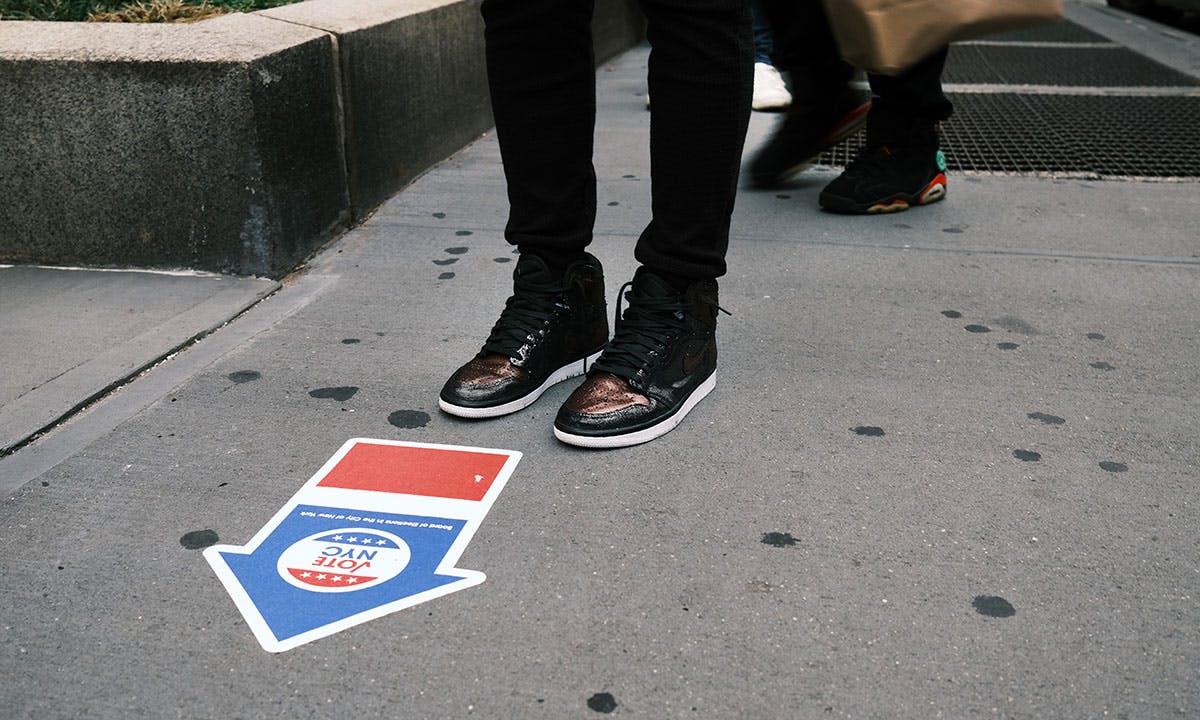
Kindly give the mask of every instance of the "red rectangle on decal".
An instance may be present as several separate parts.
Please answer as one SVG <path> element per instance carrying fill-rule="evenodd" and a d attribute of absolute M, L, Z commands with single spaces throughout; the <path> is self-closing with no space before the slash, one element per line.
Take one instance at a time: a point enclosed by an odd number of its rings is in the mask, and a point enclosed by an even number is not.
<path fill-rule="evenodd" d="M 445 449 L 387 445 L 361 442 L 354 445 L 318 484 L 317 486 L 481 501 L 510 456 L 492 453 Z"/>

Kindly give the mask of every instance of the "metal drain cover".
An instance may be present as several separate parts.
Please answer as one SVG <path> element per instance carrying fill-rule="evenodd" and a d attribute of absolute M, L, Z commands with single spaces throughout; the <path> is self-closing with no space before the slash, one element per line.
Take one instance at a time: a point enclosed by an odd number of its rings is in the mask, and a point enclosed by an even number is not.
<path fill-rule="evenodd" d="M 1013 45 L 954 45 L 951 50 L 943 76 L 943 83 L 1015 84 L 1107 87 L 1200 86 L 1200 80 L 1158 63 L 1123 47 L 1100 48 L 1092 47 L 1048 47 Z"/>
<path fill-rule="evenodd" d="M 989 37 L 983 42 L 953 45 L 943 79 L 956 110 L 943 127 L 942 144 L 950 170 L 1001 173 L 1064 174 L 1103 178 L 1147 178 L 1200 179 L 1200 80 L 1116 45 L 1108 46 L 1106 39 L 1072 23 L 1060 24 Z M 820 156 L 819 164 L 845 166 L 866 142 L 861 133 Z"/>

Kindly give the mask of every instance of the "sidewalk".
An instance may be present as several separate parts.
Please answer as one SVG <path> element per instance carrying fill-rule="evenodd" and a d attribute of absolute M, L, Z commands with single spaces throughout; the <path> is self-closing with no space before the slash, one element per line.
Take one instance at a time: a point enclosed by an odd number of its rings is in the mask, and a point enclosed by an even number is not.
<path fill-rule="evenodd" d="M 435 394 L 449 372 L 477 349 L 508 292 L 514 256 L 501 238 L 507 208 L 495 137 L 491 133 L 425 175 L 251 309 L 0 461 L 3 616 L 0 620 L 0 703 L 13 718 L 483 717 L 800 718 L 1182 718 L 1200 716 L 1200 441 L 1200 243 L 1195 239 L 1199 183 L 1098 181 L 973 174 L 951 175 L 948 201 L 885 218 L 821 214 L 815 198 L 832 171 L 816 168 L 786 191 L 742 190 L 722 295 L 719 384 L 677 430 L 647 445 L 617 451 L 585 452 L 555 442 L 550 424 L 572 383 L 561 384 L 524 412 L 487 422 L 462 422 L 438 412 Z M 403 610 L 278 655 L 263 652 L 196 545 L 247 543 L 347 439 L 358 437 L 517 450 L 524 456 L 459 563 L 489 576 L 482 585 Z M 610 297 L 634 269 L 631 249 L 650 211 L 644 47 L 600 68 L 597 145 L 600 209 L 593 252 L 605 263 Z M 763 142 L 776 118 L 755 114 L 746 153 Z"/>

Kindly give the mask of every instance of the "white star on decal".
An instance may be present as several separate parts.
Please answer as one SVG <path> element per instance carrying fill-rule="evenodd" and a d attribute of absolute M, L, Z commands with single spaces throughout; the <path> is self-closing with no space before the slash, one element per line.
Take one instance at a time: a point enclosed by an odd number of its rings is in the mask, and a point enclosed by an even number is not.
<path fill-rule="evenodd" d="M 339 535 L 335 535 L 334 537 L 333 535 L 333 540 L 338 541 L 340 541 L 341 540 L 343 536 Z"/>
<path fill-rule="evenodd" d="M 333 576 L 330 581 L 337 582 L 341 582 L 343 578 L 339 575 L 340 576 Z"/>

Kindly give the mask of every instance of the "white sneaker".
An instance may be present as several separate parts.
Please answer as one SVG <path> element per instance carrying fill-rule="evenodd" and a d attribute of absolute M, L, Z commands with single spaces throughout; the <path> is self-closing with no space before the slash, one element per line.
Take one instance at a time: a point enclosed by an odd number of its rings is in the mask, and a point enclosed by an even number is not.
<path fill-rule="evenodd" d="M 771 65 L 764 63 L 755 63 L 752 108 L 757 111 L 776 110 L 783 110 L 790 106 L 792 98 L 778 70 Z"/>

